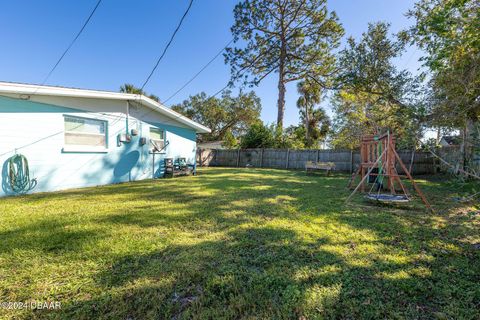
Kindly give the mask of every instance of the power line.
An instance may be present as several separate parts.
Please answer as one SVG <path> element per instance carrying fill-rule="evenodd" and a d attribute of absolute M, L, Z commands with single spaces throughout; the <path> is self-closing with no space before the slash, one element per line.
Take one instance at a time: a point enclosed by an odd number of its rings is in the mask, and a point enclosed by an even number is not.
<path fill-rule="evenodd" d="M 229 80 L 226 85 L 212 95 L 208 96 L 207 100 L 215 97 L 233 85 L 233 81 Z M 246 65 L 248 66 L 244 66 L 237 71 L 236 74 L 233 78 L 235 79 L 239 77 L 243 76 L 244 73 L 241 73 L 250 66 Z M 140 115 L 139 118 L 143 118 L 147 116 L 151 113 L 156 111 L 152 109 Z M 300 26 L 306 18 L 305 18 L 295 27 L 294 27 L 288 35 L 290 35 L 295 31 L 297 30 L 298 26 Z M 171 118 L 174 122 L 175 120 L 185 116 L 181 114 Z M 217 55 L 218 56 L 227 47 L 231 42 L 235 40 L 236 39 L 232 39 L 227 45 L 227 46 L 220 51 Z M 275 36 L 271 35 L 265 42 L 267 42 L 271 40 Z M 266 51 L 269 52 L 274 49 L 276 49 L 276 47 L 271 47 Z M 260 56 L 253 60 L 254 63 Z M 158 103 L 163 104 L 163 101 Z M 276 58 L 275 62 L 279 60 L 277 59 Z M 212 60 L 216 59 L 214 57 Z M 140 101 L 140 105 L 142 105 L 141 103 Z"/>
<path fill-rule="evenodd" d="M 208 97 L 211 98 L 216 97 L 217 95 L 221 93 L 226 89 L 231 86 L 231 81 L 221 89 L 219 90 L 214 94 Z"/>
<path fill-rule="evenodd" d="M 52 175 L 51 174 L 59 171 L 59 170 L 67 165 L 71 164 L 71 162 L 67 162 L 64 164 L 56 167 L 56 168 L 44 175 L 39 177 L 37 177 L 37 179 L 41 179 L 48 175 Z M 75 169 L 74 171 L 78 171 L 78 170 L 94 160 L 96 160 L 98 159 L 95 155 Z M 114 133 L 109 135 L 109 136 L 115 136 L 121 133 L 122 132 L 124 132 L 125 128 L 122 127 L 122 128 Z M 92 147 L 94 147 L 101 146 L 102 142 L 100 142 L 96 144 L 91 146 Z M 116 124 L 116 122 L 111 124 L 112 126 Z M 65 179 L 62 180 L 62 181 L 63 182 Z"/>
<path fill-rule="evenodd" d="M 74 44 L 80 36 L 90 21 L 102 1 L 103 0 L 98 0 L 95 6 L 79 31 L 66 49 L 62 54 L 43 81 L 35 90 L 32 94 L 36 94 L 40 87 L 44 85 L 63 59 Z M 188 12 L 192 6 L 193 0 L 190 0 L 189 6 L 180 21 L 170 40 L 164 50 L 161 56 L 158 60 L 155 66 L 147 79 L 142 87 L 143 88 L 147 83 L 150 78 L 172 42 L 182 23 Z M 62 130 L 39 139 L 26 145 L 21 146 L 5 153 L 1 155 L 3 155 L 18 149 L 24 148 L 53 137 L 65 132 Z M 119 121 L 117 120 L 115 123 Z"/>
<path fill-rule="evenodd" d="M 79 31 L 74 38 L 60 57 L 40 85 L 44 85 L 49 78 L 63 59 L 68 52 L 79 37 L 82 33 L 93 16 L 102 1 L 103 0 L 98 0 L 95 6 L 88 17 Z"/>
<path fill-rule="evenodd" d="M 225 86 L 212 95 L 211 95 L 207 98 L 211 98 L 215 97 L 229 87 L 233 86 L 233 81 L 229 80 Z M 221 50 L 206 66 L 201 70 L 188 82 L 187 82 L 185 86 L 195 78 L 198 74 L 202 72 L 204 68 L 208 67 L 208 64 L 209 64 L 219 55 L 220 55 L 223 50 L 236 39 L 232 39 L 226 46 L 226 47 Z M 249 67 L 248 65 L 241 68 L 236 73 L 235 77 L 232 78 L 236 78 L 243 75 L 243 71 Z M 288 35 L 289 36 L 303 23 L 306 18 L 304 18 L 298 25 L 294 27 Z M 150 110 L 139 116 L 141 117 L 145 117 L 151 113 L 155 111 L 156 110 Z M 185 116 L 180 114 L 179 115 L 172 118 L 172 120 L 174 120 Z M 191 5 L 191 2 L 190 5 L 181 21 L 177 29 L 179 28 L 182 21 L 189 9 Z M 273 34 L 264 42 L 267 42 L 274 38 Z M 267 53 L 276 48 L 278 47 L 270 47 L 267 51 Z M 141 94 L 137 94 L 137 98 L 141 96 Z M 163 105 L 166 101 L 164 102 L 158 102 Z M 256 61 L 260 56 L 253 60 Z M 173 95 L 167 99 L 167 100 L 174 96 Z M 179 89 L 182 91 L 183 87 Z M 175 32 L 172 37 L 172 39 L 175 34 Z M 175 95 L 177 92 L 173 94 Z"/>
<path fill-rule="evenodd" d="M 57 67 L 73 45 L 79 37 L 84 30 L 96 11 L 102 1 L 103 0 L 99 0 L 95 6 L 80 30 L 64 52 L 50 71 L 46 77 L 43 81 L 42 84 L 37 87 L 33 93 L 34 95 L 42 85 L 43 86 L 48 79 Z M 161 59 L 162 59 L 173 40 L 183 21 L 191 7 L 194 0 L 190 0 L 189 6 L 188 7 L 181 19 L 169 42 L 165 48 L 161 56 L 158 60 L 154 68 L 145 82 L 144 85 L 145 86 L 158 65 Z M 47 139 L 51 138 L 60 134 L 64 132 L 63 130 L 39 139 L 26 145 L 16 148 L 1 155 L 6 154 L 15 150 L 27 147 Z M 119 118 L 115 123 L 121 119 Z"/>
<path fill-rule="evenodd" d="M 228 81 L 227 84 L 215 93 L 212 95 L 208 97 L 211 98 L 215 97 L 229 87 L 230 87 L 233 85 L 233 81 L 232 79 Z M 244 73 L 242 73 L 243 71 L 249 67 L 250 66 L 244 66 L 239 70 L 237 71 L 235 76 L 232 78 L 235 79 L 243 76 Z M 270 47 L 267 51 L 267 53 L 276 48 L 277 47 Z M 279 60 L 277 58 L 275 62 Z M 258 57 L 257 58 L 258 60 Z M 258 83 L 257 84 L 258 86 Z"/>
<path fill-rule="evenodd" d="M 221 89 L 209 97 L 210 98 L 211 98 L 215 97 L 233 84 L 233 79 L 243 76 L 242 71 L 249 68 L 257 59 L 261 57 L 261 54 L 254 59 L 254 61 L 248 66 L 249 65 L 244 66 L 237 71 L 235 76 Z M 305 21 L 307 17 L 305 17 L 300 23 L 291 30 L 290 31 L 287 35 L 288 36 L 289 36 L 294 33 L 301 24 Z M 268 53 L 278 47 L 271 47 L 267 50 L 267 54 Z M 274 34 L 265 41 L 265 43 L 269 41 L 274 38 Z M 277 59 L 274 61 L 276 62 L 279 60 Z M 253 5 L 256 2 L 252 2 Z M 231 42 L 235 39 L 231 39 L 233 40 L 229 42 Z M 270 72 L 274 70 L 273 68 Z"/>
<path fill-rule="evenodd" d="M 408 65 L 409 67 L 410 62 L 413 57 L 417 52 L 418 51 L 418 47 L 415 47 L 414 51 L 411 53 L 408 59 L 403 65 L 403 69 L 405 69 Z"/>
<path fill-rule="evenodd" d="M 38 139 L 38 140 L 33 141 L 26 144 L 7 151 L 1 154 L 0 155 L 1 156 L 3 156 L 13 152 L 16 152 L 17 150 L 29 147 L 43 141 L 65 133 L 65 130 L 61 130 Z M 101 113 L 103 117 L 109 118 L 112 119 L 112 123 L 108 122 L 108 126 L 112 126 L 121 121 L 126 119 L 126 117 L 118 116 L 114 116 L 103 113 Z M 102 119 L 95 118 L 95 120 L 105 121 L 107 120 L 100 118 Z M 77 125 L 79 126 L 77 126 L 73 128 L 78 128 L 82 125 Z"/>
<path fill-rule="evenodd" d="M 189 80 L 181 87 L 165 100 L 163 103 L 166 103 L 179 93 L 181 91 L 194 80 L 219 56 L 224 50 L 228 48 L 228 47 L 234 40 L 235 39 L 231 39 L 212 59 L 206 64 Z"/>
<path fill-rule="evenodd" d="M 193 3 L 193 0 L 190 0 L 188 7 L 181 18 L 179 23 L 173 33 L 169 41 L 165 47 L 161 55 L 158 59 L 155 65 L 151 71 L 149 75 L 143 84 L 141 88 L 142 91 L 146 85 L 155 71 L 159 64 L 162 59 L 163 58 L 174 39 L 183 22 L 189 11 Z"/>

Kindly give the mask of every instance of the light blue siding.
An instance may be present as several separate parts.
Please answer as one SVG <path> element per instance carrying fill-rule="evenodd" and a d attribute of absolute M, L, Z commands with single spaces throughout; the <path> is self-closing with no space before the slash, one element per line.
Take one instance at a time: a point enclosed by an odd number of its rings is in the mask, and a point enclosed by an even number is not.
<path fill-rule="evenodd" d="M 130 114 L 127 121 L 125 101 L 118 102 L 118 112 L 112 112 L 112 107 L 106 112 L 94 112 L 48 104 L 0 96 L 0 158 L 2 186 L 0 196 L 12 194 L 7 183 L 7 160 L 16 153 L 24 154 L 29 161 L 31 178 L 37 178 L 38 184 L 31 192 L 51 191 L 131 181 L 163 176 L 163 164 L 166 157 L 176 158 L 183 157 L 190 163 L 195 164 L 196 142 L 195 130 L 161 122 L 150 114 L 143 112 L 150 119 L 141 119 L 142 112 L 137 110 L 138 118 Z M 70 115 L 103 120 L 108 123 L 108 152 L 64 152 L 64 115 Z M 166 141 L 170 141 L 163 154 L 156 154 L 154 165 L 149 142 L 149 130 L 151 126 L 165 130 Z M 117 145 L 118 134 L 127 132 L 127 128 L 139 130 L 138 136 L 133 136 L 131 142 Z M 147 145 L 141 146 L 139 142 L 141 137 L 147 137 Z"/>

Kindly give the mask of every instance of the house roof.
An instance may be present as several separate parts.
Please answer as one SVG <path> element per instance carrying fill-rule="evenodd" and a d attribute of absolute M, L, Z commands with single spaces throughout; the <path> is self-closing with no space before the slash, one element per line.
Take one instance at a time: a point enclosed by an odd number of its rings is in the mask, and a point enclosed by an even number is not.
<path fill-rule="evenodd" d="M 9 94 L 16 94 L 28 96 L 36 95 L 43 96 L 60 96 L 82 98 L 90 98 L 127 101 L 134 101 L 143 105 L 167 117 L 175 120 L 193 129 L 198 133 L 208 133 L 212 131 L 210 129 L 174 111 L 160 103 L 153 100 L 143 95 L 117 92 L 84 89 L 50 86 L 26 84 L 6 82 L 0 82 L 0 94 L 4 93 Z"/>
<path fill-rule="evenodd" d="M 443 136 L 442 139 L 449 145 L 456 145 L 460 144 L 461 140 L 460 136 Z"/>
<path fill-rule="evenodd" d="M 226 149 L 223 145 L 223 141 L 221 140 L 217 141 L 213 141 L 201 142 L 197 143 L 197 147 L 199 148 L 210 149 Z"/>

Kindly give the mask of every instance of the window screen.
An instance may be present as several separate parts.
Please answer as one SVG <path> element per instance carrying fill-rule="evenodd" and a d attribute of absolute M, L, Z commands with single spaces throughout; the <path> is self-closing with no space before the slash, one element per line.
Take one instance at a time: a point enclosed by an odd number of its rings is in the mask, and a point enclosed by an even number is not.
<path fill-rule="evenodd" d="M 83 146 L 102 147 L 107 148 L 107 142 L 106 133 L 107 125 L 106 121 L 69 116 L 65 116 L 65 144 L 68 145 Z"/>
<path fill-rule="evenodd" d="M 152 146 L 152 151 L 162 151 L 162 150 L 164 146 L 164 131 L 160 129 L 151 127 L 150 130 L 150 138 Z"/>

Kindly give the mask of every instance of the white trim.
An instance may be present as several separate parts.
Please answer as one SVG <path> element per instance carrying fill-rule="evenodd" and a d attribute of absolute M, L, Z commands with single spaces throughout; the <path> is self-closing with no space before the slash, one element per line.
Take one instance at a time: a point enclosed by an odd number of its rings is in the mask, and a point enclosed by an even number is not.
<path fill-rule="evenodd" d="M 105 91 L 92 90 L 69 88 L 49 86 L 43 86 L 35 85 L 4 82 L 0 82 L 0 93 L 14 94 L 18 94 L 21 99 L 29 99 L 31 95 L 50 96 L 61 96 L 83 98 L 90 98 L 139 102 L 141 104 L 159 113 L 171 118 L 192 128 L 198 133 L 211 133 L 210 129 L 174 111 L 160 103 L 157 102 L 143 95 L 124 93 Z"/>
<path fill-rule="evenodd" d="M 62 152 L 67 153 L 108 153 L 110 150 L 102 146 L 100 147 L 91 146 L 73 145 L 65 145 L 62 150 Z"/>
<path fill-rule="evenodd" d="M 108 152 L 109 138 L 108 134 L 109 130 L 109 124 L 108 120 L 99 119 L 93 118 L 89 118 L 80 116 L 68 115 L 64 114 L 64 124 L 67 118 L 74 118 L 82 120 L 103 122 L 105 127 L 104 128 L 105 132 L 103 134 L 101 133 L 81 132 L 77 131 L 64 130 L 64 148 L 61 150 L 64 152 L 95 152 L 106 153 Z M 66 144 L 66 134 L 75 135 L 82 135 L 102 137 L 105 139 L 105 144 L 100 146 L 92 145 L 84 145 Z"/>
<path fill-rule="evenodd" d="M 99 133 L 84 132 L 74 131 L 69 131 L 65 130 L 64 133 L 73 134 L 84 135 L 97 136 L 106 137 L 106 133 L 103 134 Z"/>

